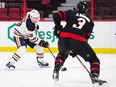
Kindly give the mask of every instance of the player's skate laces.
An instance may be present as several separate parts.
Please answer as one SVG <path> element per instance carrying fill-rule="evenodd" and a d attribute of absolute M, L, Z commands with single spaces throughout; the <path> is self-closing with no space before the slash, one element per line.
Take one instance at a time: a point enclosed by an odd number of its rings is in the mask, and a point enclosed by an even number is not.
<path fill-rule="evenodd" d="M 9 61 L 6 65 L 6 70 L 14 70 L 15 68 L 14 64 L 13 66 Z"/>
<path fill-rule="evenodd" d="M 102 80 L 98 79 L 99 78 L 95 75 L 97 74 L 93 74 L 92 73 L 91 78 L 93 82 L 93 84 L 104 85 L 102 84 L 107 84 L 107 81 Z"/>
<path fill-rule="evenodd" d="M 55 83 L 59 81 L 59 72 L 62 66 L 60 63 L 56 63 L 54 69 L 52 77 L 55 82 Z"/>

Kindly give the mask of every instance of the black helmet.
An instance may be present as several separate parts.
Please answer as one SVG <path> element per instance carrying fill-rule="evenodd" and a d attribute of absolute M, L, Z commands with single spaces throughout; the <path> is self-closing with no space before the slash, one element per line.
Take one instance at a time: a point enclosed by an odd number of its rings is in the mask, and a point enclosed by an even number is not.
<path fill-rule="evenodd" d="M 82 14 L 87 12 L 87 3 L 85 1 L 81 2 L 83 1 L 79 2 L 77 5 L 77 8 L 80 14 L 81 12 Z"/>

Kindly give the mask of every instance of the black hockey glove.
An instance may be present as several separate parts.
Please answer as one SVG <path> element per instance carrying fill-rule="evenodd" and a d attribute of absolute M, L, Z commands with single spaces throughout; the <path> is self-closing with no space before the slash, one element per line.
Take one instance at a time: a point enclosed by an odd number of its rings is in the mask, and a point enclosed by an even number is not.
<path fill-rule="evenodd" d="M 49 43 L 47 41 L 41 40 L 39 43 L 39 45 L 46 48 L 49 47 Z"/>
<path fill-rule="evenodd" d="M 54 27 L 55 31 L 54 29 L 54 35 L 58 37 L 59 37 L 60 33 L 61 32 L 63 28 L 61 24 L 60 26 L 56 26 Z"/>
<path fill-rule="evenodd" d="M 75 56 L 76 58 L 77 54 L 76 52 L 70 52 L 70 57 L 71 55 L 73 59 Z"/>

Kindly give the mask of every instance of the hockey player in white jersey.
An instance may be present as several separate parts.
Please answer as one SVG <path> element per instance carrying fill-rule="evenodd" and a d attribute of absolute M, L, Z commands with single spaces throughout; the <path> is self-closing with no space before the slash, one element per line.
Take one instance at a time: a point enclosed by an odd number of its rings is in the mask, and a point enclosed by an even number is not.
<path fill-rule="evenodd" d="M 45 67 L 49 66 L 49 63 L 48 63 L 43 60 L 44 58 L 44 52 L 43 47 L 45 47 L 45 48 L 49 46 L 49 43 L 46 41 L 42 40 L 36 36 L 35 31 L 39 30 L 39 25 L 37 24 L 40 19 L 40 13 L 36 10 L 31 10 L 31 11 L 27 13 L 26 17 L 20 22 L 17 25 L 14 29 L 14 39 L 16 43 L 18 49 L 17 52 L 14 53 L 6 65 L 6 68 L 9 69 L 15 69 L 15 68 L 14 64 L 19 60 L 24 53 L 26 53 L 26 51 L 27 45 L 32 48 L 34 48 L 35 46 L 36 50 L 36 56 L 37 62 L 39 66 Z"/>

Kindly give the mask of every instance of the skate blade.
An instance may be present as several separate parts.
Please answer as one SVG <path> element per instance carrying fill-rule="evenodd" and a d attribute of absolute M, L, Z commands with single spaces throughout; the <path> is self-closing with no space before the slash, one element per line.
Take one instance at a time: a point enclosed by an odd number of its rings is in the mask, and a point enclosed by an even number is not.
<path fill-rule="evenodd" d="M 11 68 L 6 67 L 4 70 L 8 71 L 12 71 L 16 68 L 11 67 Z"/>
<path fill-rule="evenodd" d="M 60 79 L 56 78 L 57 74 L 55 73 L 54 72 L 53 79 L 55 83 L 56 84 L 59 80 Z"/>
<path fill-rule="evenodd" d="M 58 79 L 54 79 L 54 83 L 57 84 L 58 83 Z"/>
<path fill-rule="evenodd" d="M 43 68 L 50 68 L 50 66 L 41 66 L 41 65 L 38 67 Z"/>
<path fill-rule="evenodd" d="M 95 83 L 94 82 L 93 87 L 108 87 L 110 86 L 106 83 L 101 84 L 103 85 L 99 85 L 99 83 Z"/>

